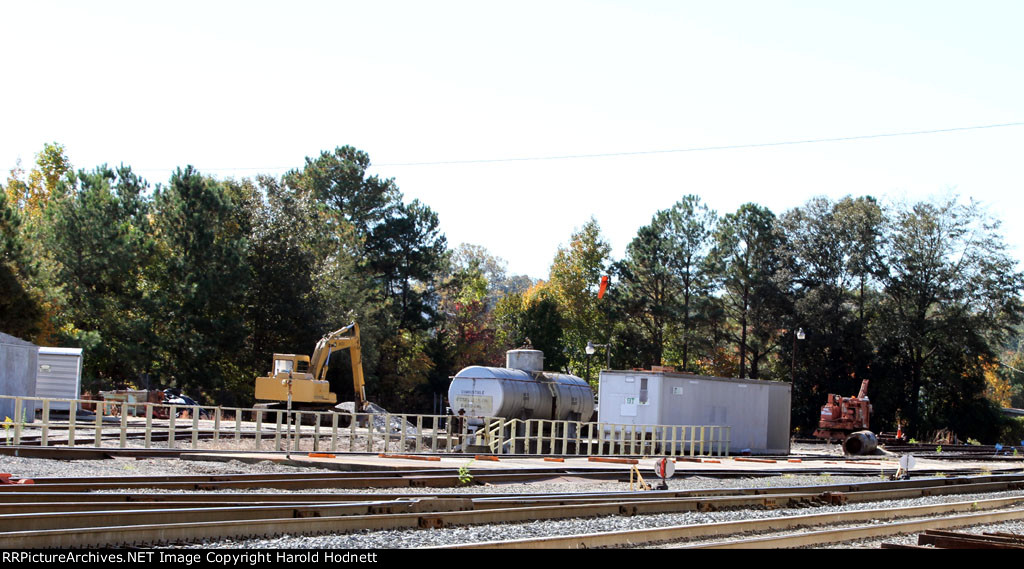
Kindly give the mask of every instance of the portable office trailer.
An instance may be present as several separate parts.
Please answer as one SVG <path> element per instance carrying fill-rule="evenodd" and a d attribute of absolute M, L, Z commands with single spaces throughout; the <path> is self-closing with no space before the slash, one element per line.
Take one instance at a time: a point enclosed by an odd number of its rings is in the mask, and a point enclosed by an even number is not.
<path fill-rule="evenodd" d="M 82 348 L 38 347 L 38 363 L 36 381 L 36 397 L 71 399 L 78 399 L 80 395 L 82 363 Z M 50 405 L 50 409 L 69 411 L 69 402 L 54 402 Z"/>
<path fill-rule="evenodd" d="M 37 346 L 31 343 L 0 332 L 0 395 L 31 397 L 35 396 L 37 362 L 38 358 Z M 36 406 L 34 402 L 27 402 L 23 404 L 23 412 L 15 411 L 15 401 L 10 399 L 0 399 L 0 422 L 9 417 L 14 421 L 23 417 L 30 419 L 34 416 Z"/>
<path fill-rule="evenodd" d="M 765 454 L 788 453 L 790 448 L 790 423 L 791 387 L 789 383 L 758 380 L 723 378 L 659 371 L 624 371 L 607 370 L 599 372 L 598 419 L 602 423 L 637 425 L 663 425 L 730 426 L 730 453 L 736 454 L 748 448 L 753 453 Z"/>

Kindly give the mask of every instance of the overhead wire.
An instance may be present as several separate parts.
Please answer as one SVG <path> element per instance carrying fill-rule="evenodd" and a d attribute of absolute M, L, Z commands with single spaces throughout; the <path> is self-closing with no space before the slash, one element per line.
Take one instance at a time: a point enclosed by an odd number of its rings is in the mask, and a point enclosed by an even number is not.
<path fill-rule="evenodd" d="M 397 167 L 476 164 L 562 160 L 604 158 L 730 150 L 814 144 L 913 136 L 1024 126 L 1024 122 L 1010 122 L 1006 123 L 911 131 L 904 131 L 885 133 L 766 142 L 649 150 L 600 153 L 473 159 L 442 160 L 432 161 L 375 163 L 373 167 Z M 294 167 L 278 166 L 280 167 L 239 167 L 205 168 L 212 171 L 266 170 L 273 171 L 290 169 Z M 161 171 L 174 169 L 152 168 L 147 170 Z"/>
<path fill-rule="evenodd" d="M 647 155 L 755 148 L 823 143 L 933 134 L 1020 126 L 1024 126 L 1024 122 L 1006 123 L 937 129 L 824 138 L 726 145 L 640 151 L 631 151 L 604 153 L 506 158 L 392 163 L 377 164 L 376 166 L 419 166 L 529 161 L 579 159 Z"/>

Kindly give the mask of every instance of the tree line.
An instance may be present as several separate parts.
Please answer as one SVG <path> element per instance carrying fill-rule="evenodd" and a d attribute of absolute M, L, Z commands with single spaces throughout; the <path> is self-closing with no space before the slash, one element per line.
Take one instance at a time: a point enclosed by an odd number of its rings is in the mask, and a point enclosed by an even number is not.
<path fill-rule="evenodd" d="M 28 172 L 16 166 L 0 193 L 0 331 L 45 345 L 78 346 L 85 350 L 83 386 L 92 391 L 125 386 L 176 387 L 222 405 L 251 404 L 254 378 L 268 372 L 272 352 L 310 353 L 318 337 L 351 321 L 360 323 L 368 397 L 386 407 L 411 412 L 433 412 L 454 374 L 467 365 L 503 365 L 505 350 L 526 345 L 545 351 L 546 369 L 570 372 L 595 382 L 605 352 L 590 357 L 584 349 L 588 342 L 607 345 L 613 369 L 666 365 L 691 373 L 793 382 L 793 425 L 809 433 L 828 392 L 855 395 L 862 379 L 869 379 L 875 430 L 904 428 L 922 434 L 947 427 L 960 436 L 994 440 L 1006 426 L 998 406 L 1022 406 L 1020 332 L 1024 278 L 998 232 L 999 224 L 976 203 L 955 199 L 886 205 L 871 197 L 818 198 L 778 215 L 753 202 L 721 215 L 693 194 L 654 214 L 617 260 L 594 218 L 575 229 L 556 253 L 546 280 L 508 274 L 505 263 L 478 245 L 449 246 L 434 210 L 417 200 L 406 201 L 394 180 L 368 175 L 369 155 L 349 146 L 323 152 L 281 176 L 220 180 L 185 166 L 154 187 L 126 166 L 74 170 L 63 145 L 47 143 Z M 352 397 L 351 377 L 344 357 L 330 369 L 332 388 L 342 401 Z M 598 299 L 601 277 L 610 277 L 606 294 Z"/>

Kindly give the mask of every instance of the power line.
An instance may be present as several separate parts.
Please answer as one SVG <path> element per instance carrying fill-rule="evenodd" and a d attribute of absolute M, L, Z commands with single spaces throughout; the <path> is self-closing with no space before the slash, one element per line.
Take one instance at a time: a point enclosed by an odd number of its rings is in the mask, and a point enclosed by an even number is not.
<path fill-rule="evenodd" d="M 713 146 L 641 151 L 631 151 L 607 153 L 563 155 L 532 157 L 459 160 L 375 164 L 377 166 L 419 166 L 469 164 L 532 161 L 578 159 L 679 153 L 756 148 L 849 141 L 943 133 L 1020 126 L 1024 126 L 1024 122 L 1008 123 L 916 131 L 912 131 L 825 138 Z"/>
<path fill-rule="evenodd" d="M 404 162 L 372 164 L 376 167 L 395 167 L 474 164 L 579 159 L 634 156 L 758 148 L 826 143 L 924 135 L 1011 127 L 1024 126 L 1024 122 L 1006 123 L 914 131 L 908 131 L 837 137 L 740 144 L 640 151 L 627 151 L 606 153 L 580 154 L 507 158 L 452 160 L 413 162 Z M 280 166 L 278 167 L 243 167 L 199 168 L 210 171 L 273 170 L 291 170 L 295 166 Z M 149 168 L 150 171 L 170 171 L 174 168 Z"/>

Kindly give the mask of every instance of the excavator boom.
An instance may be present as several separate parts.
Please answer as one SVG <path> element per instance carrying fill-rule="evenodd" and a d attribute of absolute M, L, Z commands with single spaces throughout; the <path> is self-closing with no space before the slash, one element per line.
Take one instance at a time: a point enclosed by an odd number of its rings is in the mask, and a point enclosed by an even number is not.
<path fill-rule="evenodd" d="M 358 324 L 354 322 L 349 325 L 326 335 L 318 342 L 314 352 L 310 359 L 310 372 L 315 379 L 325 381 L 331 354 L 335 351 L 348 348 L 350 352 L 356 410 L 361 411 L 364 407 L 366 402 L 365 389 L 361 360 L 360 336 Z"/>

